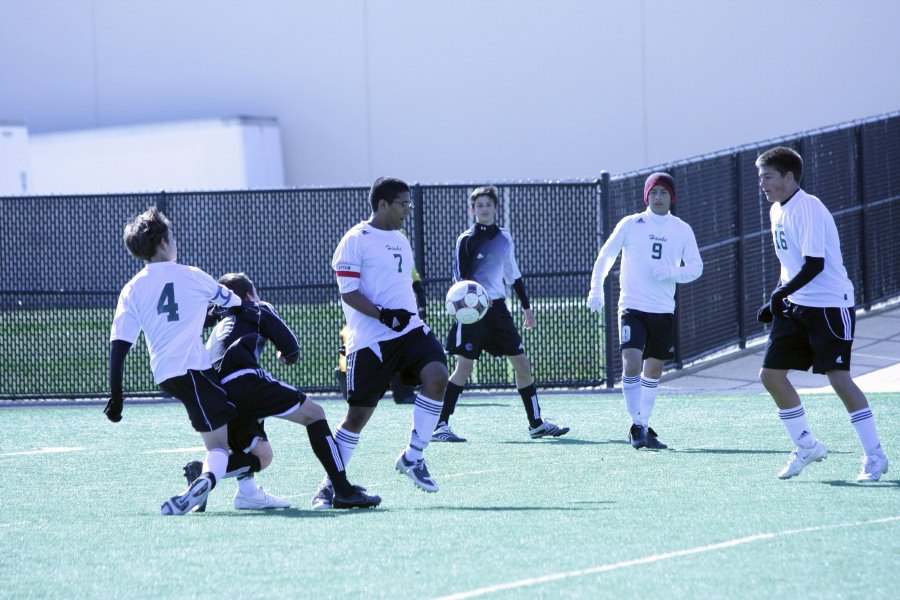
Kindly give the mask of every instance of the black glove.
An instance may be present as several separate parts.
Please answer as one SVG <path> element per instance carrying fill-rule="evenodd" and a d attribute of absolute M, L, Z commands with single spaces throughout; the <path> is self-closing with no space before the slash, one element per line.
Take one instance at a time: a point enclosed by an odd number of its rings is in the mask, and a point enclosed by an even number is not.
<path fill-rule="evenodd" d="M 413 313 L 410 312 L 404 309 L 392 309 L 380 308 L 379 321 L 393 330 L 399 332 L 404 330 L 409 323 Z"/>
<path fill-rule="evenodd" d="M 756 318 L 758 322 L 762 323 L 767 324 L 772 322 L 774 317 L 769 303 L 767 302 L 758 310 Z"/>
<path fill-rule="evenodd" d="M 104 412 L 109 420 L 115 423 L 121 421 L 122 417 L 123 401 L 123 394 L 121 390 L 119 391 L 113 391 L 110 396 L 111 396 L 104 410 Z"/>
<path fill-rule="evenodd" d="M 789 305 L 786 300 L 788 293 L 782 286 L 778 286 L 771 294 L 770 299 L 770 310 L 774 317 L 782 319 L 790 319 Z"/>

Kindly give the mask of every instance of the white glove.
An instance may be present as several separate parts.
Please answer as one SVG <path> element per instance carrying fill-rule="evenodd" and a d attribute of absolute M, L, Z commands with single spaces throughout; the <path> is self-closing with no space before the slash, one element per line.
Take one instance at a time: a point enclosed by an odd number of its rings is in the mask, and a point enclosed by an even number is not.
<path fill-rule="evenodd" d="M 592 288 L 588 296 L 587 301 L 589 309 L 595 312 L 602 314 L 604 305 L 604 296 L 602 288 L 597 292 Z"/>
<path fill-rule="evenodd" d="M 659 281 L 664 281 L 673 278 L 673 268 L 667 265 L 657 264 L 652 267 L 652 274 L 655 279 Z"/>

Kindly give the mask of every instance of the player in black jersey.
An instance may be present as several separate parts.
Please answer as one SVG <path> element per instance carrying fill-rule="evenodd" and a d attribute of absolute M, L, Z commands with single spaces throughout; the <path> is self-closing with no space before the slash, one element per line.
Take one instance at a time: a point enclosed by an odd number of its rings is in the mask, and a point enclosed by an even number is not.
<path fill-rule="evenodd" d="M 432 441 L 461 442 L 466 440 L 454 434 L 448 422 L 477 360 L 483 349 L 495 356 L 505 356 L 514 367 L 516 385 L 523 402 L 529 423 L 528 432 L 532 439 L 550 436 L 557 437 L 567 433 L 569 428 L 556 425 L 542 417 L 529 361 L 520 335 L 505 302 L 506 284 L 511 284 L 523 308 L 525 329 L 534 329 L 536 322 L 515 257 L 513 240 L 508 230 L 495 224 L 499 200 L 498 189 L 493 186 L 475 188 L 468 201 L 477 223 L 458 237 L 454 261 L 454 281 L 475 280 L 484 287 L 493 302 L 484 317 L 475 323 L 466 325 L 454 322 L 447 336 L 446 348 L 449 353 L 457 356 L 457 363 L 448 383 L 438 424 L 432 436 Z"/>

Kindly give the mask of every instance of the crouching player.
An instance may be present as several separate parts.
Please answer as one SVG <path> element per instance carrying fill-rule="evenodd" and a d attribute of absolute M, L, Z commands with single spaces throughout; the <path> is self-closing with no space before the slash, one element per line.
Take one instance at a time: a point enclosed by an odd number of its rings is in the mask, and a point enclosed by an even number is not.
<path fill-rule="evenodd" d="M 206 344 L 211 360 L 229 397 L 237 408 L 238 416 L 229 423 L 228 440 L 233 456 L 244 455 L 248 461 L 236 461 L 234 470 L 229 469 L 225 477 L 233 476 L 238 478 L 238 488 L 234 501 L 235 508 L 243 509 L 287 508 L 291 503 L 268 494 L 256 484 L 253 474 L 267 467 L 272 461 L 273 453 L 264 428 L 264 418 L 279 417 L 305 426 L 314 453 L 324 468 L 334 487 L 333 508 L 362 508 L 378 506 L 381 501 L 379 496 L 366 494 L 363 488 L 350 484 L 342 461 L 321 406 L 310 400 L 297 388 L 274 378 L 260 367 L 259 358 L 267 342 L 271 340 L 278 351 L 279 359 L 284 365 L 298 362 L 300 348 L 297 338 L 272 305 L 260 300 L 253 282 L 244 273 L 229 273 L 218 281 L 244 301 L 240 313 L 227 315 L 217 323 Z M 185 466 L 185 475 L 189 480 L 199 473 L 199 463 L 193 462 Z"/>

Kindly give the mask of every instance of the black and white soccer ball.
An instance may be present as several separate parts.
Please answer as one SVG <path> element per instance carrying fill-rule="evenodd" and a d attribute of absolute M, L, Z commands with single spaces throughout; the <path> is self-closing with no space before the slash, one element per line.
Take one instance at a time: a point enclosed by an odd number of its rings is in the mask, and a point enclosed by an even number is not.
<path fill-rule="evenodd" d="M 481 319 L 486 313 L 490 304 L 490 300 L 484 287 L 476 281 L 464 280 L 454 284 L 448 291 L 446 297 L 446 307 L 449 314 L 462 324 L 472 324 Z"/>

